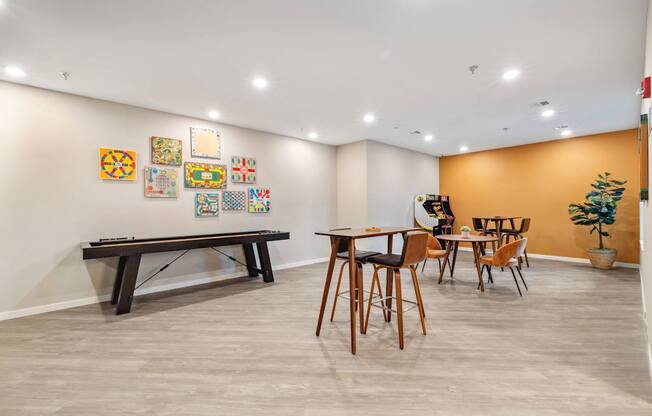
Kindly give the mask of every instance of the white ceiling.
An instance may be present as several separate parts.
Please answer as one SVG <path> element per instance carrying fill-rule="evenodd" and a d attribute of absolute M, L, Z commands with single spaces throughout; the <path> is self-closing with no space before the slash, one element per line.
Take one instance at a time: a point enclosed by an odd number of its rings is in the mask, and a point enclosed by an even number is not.
<path fill-rule="evenodd" d="M 0 66 L 16 65 L 27 71 L 27 77 L 18 80 L 0 72 L 1 79 L 206 119 L 209 109 L 220 110 L 221 122 L 303 138 L 311 131 L 319 132 L 318 142 L 336 144 L 371 139 L 432 154 L 455 154 L 463 143 L 470 151 L 559 138 L 558 125 L 567 123 L 576 135 L 637 127 L 640 103 L 635 94 L 643 71 L 646 0 L 273 0 L 0 0 Z M 532 104 L 547 99 L 558 113 L 551 119 L 542 119 Z M 270 86 L 264 91 L 255 90 L 250 83 L 254 76 L 266 76 Z M 517 67 L 523 74 L 511 83 L 501 79 L 503 71 Z M 369 127 L 361 121 L 365 112 L 374 112 L 378 121 Z M 408 134 L 414 130 L 435 134 L 433 142 L 424 142 L 423 136 Z M 60 70 L 72 73 L 68 82 L 58 78 Z M 473 64 L 480 65 L 474 76 L 466 69 Z"/>

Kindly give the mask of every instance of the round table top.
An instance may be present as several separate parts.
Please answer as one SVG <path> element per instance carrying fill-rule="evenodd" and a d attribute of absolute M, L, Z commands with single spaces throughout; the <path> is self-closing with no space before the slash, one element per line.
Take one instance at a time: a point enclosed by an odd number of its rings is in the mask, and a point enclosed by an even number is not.
<path fill-rule="evenodd" d="M 474 235 L 472 234 L 467 237 L 465 237 L 460 234 L 442 234 L 435 237 L 438 239 L 448 241 L 473 242 L 487 242 L 498 241 L 497 237 L 492 236 Z"/>

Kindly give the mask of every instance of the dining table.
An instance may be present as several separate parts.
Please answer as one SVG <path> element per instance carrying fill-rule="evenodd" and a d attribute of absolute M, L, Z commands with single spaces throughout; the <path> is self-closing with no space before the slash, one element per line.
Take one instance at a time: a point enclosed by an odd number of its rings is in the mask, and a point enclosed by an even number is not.
<path fill-rule="evenodd" d="M 480 264 L 480 258 L 484 253 L 484 245 L 487 243 L 491 243 L 496 241 L 498 237 L 486 235 L 468 235 L 468 236 L 460 234 L 442 234 L 435 237 L 440 240 L 446 241 L 446 252 L 443 262 L 444 266 L 449 260 L 452 251 L 453 255 L 452 263 L 450 263 L 450 274 L 452 279 L 454 272 L 458 249 L 460 243 L 471 243 L 473 253 L 475 266 L 478 277 L 480 291 L 484 292 L 484 284 L 482 276 L 482 270 Z M 441 285 L 443 278 L 446 267 L 441 267 L 438 283 Z"/>
<path fill-rule="evenodd" d="M 355 259 L 355 244 L 357 240 L 369 238 L 382 237 L 387 237 L 387 253 L 392 254 L 394 235 L 399 234 L 403 235 L 412 231 L 421 231 L 421 228 L 388 226 L 386 227 L 360 228 L 342 228 L 321 232 L 314 232 L 317 235 L 330 237 L 330 244 L 331 250 L 325 280 L 316 330 L 316 337 L 320 334 L 324 313 L 330 289 L 339 244 L 342 239 L 346 240 L 348 249 L 349 286 L 350 290 L 349 294 L 351 353 L 356 355 L 356 335 L 357 331 L 356 316 L 356 309 L 359 314 L 360 332 L 363 333 L 363 316 L 364 294 L 362 283 L 361 268 L 357 267 Z M 387 269 L 386 297 L 385 306 L 391 311 L 393 284 L 393 273 L 392 269 Z M 390 311 L 387 318 L 392 319 Z"/>
<path fill-rule="evenodd" d="M 497 244 L 499 248 L 502 244 L 502 236 L 504 228 L 504 222 L 509 221 L 511 230 L 516 230 L 515 221 L 517 219 L 521 219 L 521 216 L 489 216 L 487 217 L 479 217 L 483 224 L 483 227 L 485 230 L 490 228 L 488 226 L 490 222 L 494 222 L 496 231 L 497 239 Z"/>

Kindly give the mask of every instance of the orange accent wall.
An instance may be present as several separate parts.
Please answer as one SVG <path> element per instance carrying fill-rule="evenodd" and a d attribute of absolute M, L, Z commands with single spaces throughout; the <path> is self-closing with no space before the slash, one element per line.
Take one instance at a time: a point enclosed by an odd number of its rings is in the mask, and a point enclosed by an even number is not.
<path fill-rule="evenodd" d="M 598 173 L 608 171 L 617 179 L 623 179 L 628 181 L 623 199 L 618 207 L 616 223 L 607 229 L 613 235 L 605 244 L 618 250 L 617 260 L 630 263 L 639 263 L 639 159 L 636 129 L 526 145 L 445 157 L 440 158 L 440 194 L 451 196 L 451 207 L 456 217 L 455 226 L 457 231 L 461 225 L 472 226 L 471 218 L 475 216 L 514 215 L 532 218 L 529 234 L 528 252 L 548 255 L 587 258 L 585 250 L 598 245 L 596 234 L 589 235 L 589 228 L 576 226 L 570 222 L 567 208 L 569 203 L 582 201 Z"/>

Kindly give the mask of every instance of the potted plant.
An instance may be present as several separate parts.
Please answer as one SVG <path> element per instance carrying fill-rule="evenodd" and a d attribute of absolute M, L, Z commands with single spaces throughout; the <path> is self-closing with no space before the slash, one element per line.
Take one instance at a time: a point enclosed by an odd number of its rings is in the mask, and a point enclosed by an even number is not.
<path fill-rule="evenodd" d="M 465 225 L 461 227 L 460 226 L 460 231 L 463 238 L 467 238 L 470 236 L 471 228 Z"/>
<path fill-rule="evenodd" d="M 601 269 L 610 269 L 614 263 L 617 252 L 614 248 L 606 248 L 604 244 L 604 237 L 610 237 L 609 233 L 604 229 L 605 226 L 614 224 L 616 219 L 616 208 L 625 190 L 623 186 L 627 181 L 614 180 L 609 172 L 599 174 L 596 181 L 591 184 L 592 190 L 586 194 L 585 201 L 575 204 L 569 204 L 568 211 L 572 222 L 577 225 L 591 227 L 590 234 L 597 232 L 599 240 L 599 248 L 588 249 L 588 256 L 593 267 Z"/>

